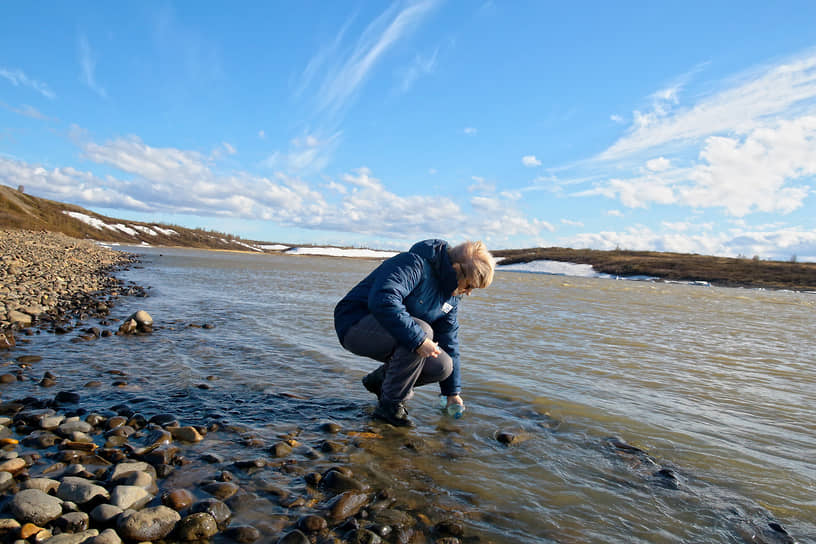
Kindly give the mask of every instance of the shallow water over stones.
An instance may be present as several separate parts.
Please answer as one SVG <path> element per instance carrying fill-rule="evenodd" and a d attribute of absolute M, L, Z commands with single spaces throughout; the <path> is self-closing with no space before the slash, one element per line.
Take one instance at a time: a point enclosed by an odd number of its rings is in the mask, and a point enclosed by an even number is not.
<path fill-rule="evenodd" d="M 811 295 L 500 273 L 493 287 L 464 301 L 462 330 L 466 415 L 455 421 L 437 411 L 433 390 L 419 390 L 408 407 L 419 428 L 409 432 L 370 421 L 373 400 L 358 380 L 374 366 L 341 350 L 330 325 L 333 303 L 376 262 L 172 250 L 145 250 L 142 266 L 121 276 L 147 288 L 150 297 L 122 297 L 111 309 L 108 326 L 90 320 L 64 335 L 41 332 L 3 358 L 17 381 L 0 386 L 3 401 L 28 396 L 51 400 L 61 391 L 80 394 L 79 402 L 61 396 L 61 412 L 84 410 L 131 420 L 211 429 L 200 443 L 184 443 L 179 454 L 190 462 L 161 477 L 163 489 L 191 489 L 195 502 L 211 496 L 202 485 L 232 482 L 242 491 L 224 500 L 233 507 L 228 529 L 213 538 L 258 530 L 262 538 L 303 534 L 311 514 L 331 522 L 355 510 L 358 490 L 327 489 L 335 467 L 350 468 L 355 481 L 369 488 L 367 501 L 342 535 L 373 535 L 396 542 L 407 523 L 393 520 L 408 515 L 416 532 L 433 539 L 453 538 L 498 542 L 783 542 L 816 540 L 812 463 L 816 379 L 810 358 L 816 349 L 809 325 L 816 299 Z M 113 331 L 136 310 L 146 310 L 155 320 L 152 334 L 70 341 L 91 326 Z M 158 459 L 168 454 L 175 441 L 150 451 Z M 52 372 L 53 387 L 40 386 L 45 372 Z M 133 441 L 133 449 L 153 446 L 140 438 Z M 17 356 L 43 357 L 41 361 L 19 362 Z"/>

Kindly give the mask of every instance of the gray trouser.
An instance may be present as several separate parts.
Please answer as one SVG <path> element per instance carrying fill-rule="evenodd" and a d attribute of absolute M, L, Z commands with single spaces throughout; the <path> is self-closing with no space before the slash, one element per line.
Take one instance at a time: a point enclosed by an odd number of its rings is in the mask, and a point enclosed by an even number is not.
<path fill-rule="evenodd" d="M 449 355 L 443 351 L 435 358 L 431 357 L 424 358 L 415 352 L 399 344 L 396 340 L 370 313 L 349 329 L 342 341 L 343 347 L 354 354 L 371 358 L 385 363 L 385 377 L 382 387 L 382 398 L 387 401 L 404 401 L 412 396 L 414 387 L 441 381 L 447 378 L 452 372 L 453 363 Z M 417 318 L 413 318 L 429 338 L 433 338 L 433 329 L 428 323 Z"/>

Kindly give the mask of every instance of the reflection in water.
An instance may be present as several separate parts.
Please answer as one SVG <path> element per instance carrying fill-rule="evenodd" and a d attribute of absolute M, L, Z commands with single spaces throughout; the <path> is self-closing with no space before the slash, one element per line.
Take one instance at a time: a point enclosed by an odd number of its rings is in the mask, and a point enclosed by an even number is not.
<path fill-rule="evenodd" d="M 145 249 L 143 267 L 124 273 L 125 278 L 152 289 L 147 299 L 123 299 L 114 311 L 120 319 L 136 309 L 146 309 L 156 320 L 156 332 L 148 337 L 105 339 L 91 345 L 68 344 L 64 338 L 43 335 L 35 346 L 47 357 L 60 358 L 61 384 L 78 388 L 93 375 L 117 369 L 128 375 L 126 391 L 145 413 L 163 410 L 244 425 L 267 442 L 296 429 L 306 441 L 318 423 L 331 418 L 357 434 L 349 458 L 356 472 L 395 491 L 401 502 L 421 510 L 430 503 L 464 516 L 470 531 L 496 542 L 786 542 L 782 527 L 801 541 L 816 537 L 813 458 L 816 447 L 816 374 L 811 363 L 816 344 L 811 331 L 816 295 L 500 272 L 491 288 L 465 299 L 461 312 L 466 414 L 460 421 L 445 417 L 436 408 L 436 389 L 419 390 L 409 408 L 419 428 L 407 432 L 370 422 L 373 399 L 358 382 L 375 364 L 341 350 L 332 328 L 332 306 L 376 261 Z M 92 396 L 101 408 L 110 405 L 121 393 L 103 389 Z M 227 442 L 210 447 L 233 453 L 244 445 Z M 212 331 L 187 326 L 205 322 L 217 325 Z M 276 510 L 269 504 L 254 510 L 268 516 Z M 295 478 L 279 484 L 301 486 Z"/>

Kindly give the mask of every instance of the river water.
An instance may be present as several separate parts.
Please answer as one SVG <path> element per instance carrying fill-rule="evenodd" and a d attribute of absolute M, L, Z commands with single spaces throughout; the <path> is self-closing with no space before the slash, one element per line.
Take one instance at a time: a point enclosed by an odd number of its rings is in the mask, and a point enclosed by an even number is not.
<path fill-rule="evenodd" d="M 816 383 L 814 321 L 816 295 L 811 294 L 504 272 L 499 272 L 493 285 L 466 298 L 460 310 L 465 417 L 454 421 L 436 409 L 436 387 L 420 388 L 409 406 L 416 430 L 396 430 L 369 420 L 376 399 L 361 386 L 359 379 L 376 365 L 346 352 L 338 344 L 332 326 L 332 308 L 344 293 L 379 263 L 367 260 L 226 253 L 170 249 L 128 248 L 141 254 L 142 263 L 119 276 L 150 289 L 148 298 L 123 297 L 113 310 L 119 319 L 140 308 L 152 314 L 158 329 L 150 336 L 102 339 L 93 344 L 71 344 L 62 337 L 41 334 L 27 351 L 61 359 L 61 385 L 81 387 L 90 374 L 120 369 L 133 377 L 125 391 L 144 403 L 193 417 L 221 417 L 247 426 L 269 441 L 307 422 L 331 419 L 350 429 L 377 431 L 383 438 L 369 440 L 349 454 L 348 462 L 357 474 L 391 488 L 400 500 L 422 509 L 456 512 L 465 519 L 466 533 L 493 542 L 651 542 L 793 542 L 816 542 Z M 103 388 L 93 395 L 101 406 L 123 392 Z M 496 439 L 503 432 L 517 439 L 509 446 Z M 213 323 L 213 330 L 188 327 L 190 323 Z M 246 446 L 233 442 L 222 446 L 229 453 Z"/>

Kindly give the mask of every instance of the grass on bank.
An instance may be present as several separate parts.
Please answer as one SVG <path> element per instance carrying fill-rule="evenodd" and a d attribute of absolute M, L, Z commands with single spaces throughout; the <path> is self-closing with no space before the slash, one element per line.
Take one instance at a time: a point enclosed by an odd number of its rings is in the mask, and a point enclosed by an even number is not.
<path fill-rule="evenodd" d="M 678 253 L 618 250 L 608 251 L 551 247 L 511 250 L 500 250 L 492 252 L 497 257 L 503 257 L 501 264 L 523 263 L 535 260 L 549 260 L 592 265 L 596 271 L 622 277 L 644 275 L 679 281 L 707 281 L 719 286 L 742 286 L 804 290 L 816 290 L 816 263 L 803 263 L 761 260 L 757 258 L 731 258 Z"/>

